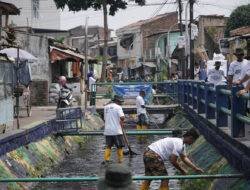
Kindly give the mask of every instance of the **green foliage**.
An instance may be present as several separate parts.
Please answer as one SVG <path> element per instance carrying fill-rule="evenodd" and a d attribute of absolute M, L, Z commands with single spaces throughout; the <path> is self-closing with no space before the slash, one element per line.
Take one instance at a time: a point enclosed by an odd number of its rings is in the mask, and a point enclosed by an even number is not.
<path fill-rule="evenodd" d="M 232 12 L 228 20 L 225 33 L 225 36 L 229 37 L 229 32 L 234 29 L 245 26 L 250 26 L 250 4 L 246 5 L 244 5 L 237 8 Z"/>
<path fill-rule="evenodd" d="M 54 0 L 58 9 L 64 9 L 67 5 L 70 11 L 77 11 L 86 10 L 90 8 L 92 8 L 95 10 L 99 10 L 102 8 L 103 0 Z M 125 0 L 106 0 L 107 4 L 109 8 L 109 14 L 113 16 L 119 9 L 126 9 L 127 7 L 127 1 Z M 143 5 L 145 4 L 145 0 L 134 0 L 134 2 L 142 6 Z"/>

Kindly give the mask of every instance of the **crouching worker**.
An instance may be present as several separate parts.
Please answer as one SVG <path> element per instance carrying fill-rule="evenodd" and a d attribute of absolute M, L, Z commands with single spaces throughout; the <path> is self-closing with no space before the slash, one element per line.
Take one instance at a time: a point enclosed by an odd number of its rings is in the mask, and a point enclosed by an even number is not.
<path fill-rule="evenodd" d="M 104 134 L 106 138 L 106 146 L 104 156 L 105 163 L 109 162 L 110 161 L 111 153 L 111 149 L 114 144 L 117 148 L 117 150 L 118 162 L 121 163 L 123 159 L 123 150 L 124 144 L 122 128 L 124 124 L 124 121 L 125 117 L 121 106 L 123 101 L 124 101 L 122 97 L 115 95 L 111 103 L 107 104 L 104 108 L 104 115 L 105 125 Z"/>
<path fill-rule="evenodd" d="M 163 176 L 168 175 L 167 171 L 163 162 L 168 159 L 173 165 L 177 169 L 185 176 L 188 172 L 178 164 L 177 160 L 179 156 L 182 161 L 196 172 L 201 173 L 204 171 L 192 163 L 186 155 L 185 150 L 185 145 L 192 145 L 199 136 L 199 134 L 193 127 L 183 135 L 183 138 L 176 138 L 168 137 L 157 141 L 148 146 L 144 153 L 143 158 L 145 169 L 145 176 Z M 162 180 L 159 190 L 169 190 L 169 184 L 168 180 Z M 144 181 L 141 185 L 140 190 L 148 190 L 150 186 L 151 181 Z"/>

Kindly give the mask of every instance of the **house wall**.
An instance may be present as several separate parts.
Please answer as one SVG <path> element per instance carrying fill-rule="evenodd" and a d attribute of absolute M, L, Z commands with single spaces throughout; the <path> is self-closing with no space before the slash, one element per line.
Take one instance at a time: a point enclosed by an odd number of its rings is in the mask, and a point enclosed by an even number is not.
<path fill-rule="evenodd" d="M 122 31 L 120 31 L 118 30 L 116 34 L 118 38 L 117 47 L 117 49 L 118 63 L 120 59 L 121 60 L 128 59 L 137 60 L 142 57 L 142 50 L 141 46 L 142 42 L 141 35 L 139 27 L 137 28 L 133 28 Z M 122 35 L 126 34 L 130 34 L 130 33 L 134 34 L 134 37 L 133 48 L 129 50 L 125 49 L 120 45 L 120 40 L 121 42 Z"/>
<path fill-rule="evenodd" d="M 198 22 L 198 31 L 199 31 L 197 39 L 195 41 L 195 47 L 205 48 L 207 51 L 209 58 L 212 59 L 213 55 L 215 49 L 219 47 L 218 45 L 219 39 L 223 38 L 224 36 L 225 29 L 227 20 L 227 18 L 223 16 L 213 15 L 210 15 L 206 16 L 200 16 Z"/>
<path fill-rule="evenodd" d="M 148 52 L 154 52 L 150 54 L 155 54 L 155 44 L 160 34 L 157 34 L 160 31 L 166 31 L 166 32 L 170 29 L 174 30 L 175 28 L 179 27 L 177 26 L 178 20 L 178 13 L 176 12 L 172 12 L 174 13 L 170 13 L 165 16 L 159 18 L 146 23 L 142 25 L 141 30 L 142 30 L 143 42 L 143 53 L 147 52 L 146 56 L 144 53 L 144 56 L 148 57 Z M 157 35 L 154 35 L 152 36 L 152 34 L 156 34 Z M 150 36 L 151 35 L 152 37 L 148 37 L 146 36 Z"/>
<path fill-rule="evenodd" d="M 7 0 L 3 0 L 3 2 L 11 3 L 15 5 L 17 8 L 21 8 L 20 11 L 20 15 L 14 16 L 9 16 L 9 23 L 13 23 L 12 22 L 18 26 L 28 26 L 36 28 L 58 29 L 60 29 L 60 10 L 57 10 L 56 6 L 53 0 Z M 34 9 L 32 3 L 32 2 L 36 2 L 37 1 L 39 2 L 39 8 L 36 10 L 38 11 L 36 15 L 34 13 Z M 4 16 L 3 19 L 5 19 Z"/>
<path fill-rule="evenodd" d="M 67 43 L 73 47 L 79 49 L 79 51 L 84 52 L 85 50 L 85 27 L 83 26 L 79 26 L 69 30 L 70 37 L 69 35 L 67 42 Z M 104 28 L 97 26 L 89 26 L 88 29 L 88 46 L 90 47 L 98 44 L 103 43 L 104 37 Z M 109 30 L 108 35 L 108 40 L 111 40 L 111 30 Z M 98 37 L 99 35 L 99 39 L 98 41 Z M 91 52 L 89 53 L 93 53 L 95 52 Z"/>
<path fill-rule="evenodd" d="M 39 59 L 30 64 L 31 65 L 32 83 L 30 91 L 31 89 L 31 101 L 33 105 L 46 105 L 48 101 L 48 87 L 51 82 L 51 67 L 49 61 L 49 51 L 48 46 L 49 48 L 48 40 L 45 36 L 41 36 L 32 34 L 30 34 L 23 32 L 16 32 L 16 37 L 19 42 L 20 42 L 21 48 L 29 52 Z"/>

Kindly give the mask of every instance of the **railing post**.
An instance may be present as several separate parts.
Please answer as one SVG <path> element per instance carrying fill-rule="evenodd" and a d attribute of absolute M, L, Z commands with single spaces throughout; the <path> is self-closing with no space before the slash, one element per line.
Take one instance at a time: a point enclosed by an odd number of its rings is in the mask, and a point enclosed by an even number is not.
<path fill-rule="evenodd" d="M 192 103 L 193 109 L 197 109 L 197 98 L 196 100 L 197 96 L 197 89 L 196 91 L 197 87 L 197 83 L 199 82 L 195 81 L 191 81 L 193 82 L 190 84 L 192 84 L 191 88 L 192 96 Z M 195 86 L 196 84 L 196 88 Z"/>
<path fill-rule="evenodd" d="M 225 112 L 224 114 L 220 109 L 223 108 L 221 107 L 228 108 L 228 96 L 225 95 L 220 92 L 221 89 L 226 89 L 226 86 L 224 85 L 217 85 L 216 88 L 216 126 L 219 127 L 223 127 L 228 126 L 228 116 Z"/>
<path fill-rule="evenodd" d="M 181 96 L 182 88 L 181 82 L 179 79 L 177 82 L 177 92 L 178 100 L 178 104 L 182 105 L 181 99 L 182 100 Z"/>
<path fill-rule="evenodd" d="M 246 105 L 244 100 L 241 98 L 237 97 L 237 93 L 240 89 L 239 87 L 235 86 L 233 86 L 232 89 L 232 95 L 231 112 L 231 136 L 234 137 L 239 137 L 240 132 L 244 131 L 244 128 L 245 124 L 241 121 L 238 119 L 237 119 L 236 115 L 239 114 L 245 115 L 245 109 Z"/>
<path fill-rule="evenodd" d="M 191 91 L 190 79 L 189 81 L 188 79 L 187 84 L 187 102 L 188 106 L 192 104 L 192 97 L 190 97 Z"/>
<path fill-rule="evenodd" d="M 214 119 L 215 117 L 215 110 L 209 106 L 209 103 L 213 103 L 214 101 L 214 93 L 209 90 L 209 87 L 211 87 L 214 85 L 210 83 L 206 83 L 205 86 L 205 107 L 206 119 Z"/>
<path fill-rule="evenodd" d="M 187 82 L 185 81 L 183 81 L 183 104 L 187 103 L 187 94 L 186 96 L 187 90 Z"/>
<path fill-rule="evenodd" d="M 203 82 L 198 82 L 197 85 L 197 110 L 198 114 L 206 113 L 205 112 L 205 106 L 201 101 L 201 99 L 205 99 L 205 95 L 203 94 L 205 94 L 205 90 L 201 88 L 201 86 L 205 86 L 205 82 L 201 81 Z"/>

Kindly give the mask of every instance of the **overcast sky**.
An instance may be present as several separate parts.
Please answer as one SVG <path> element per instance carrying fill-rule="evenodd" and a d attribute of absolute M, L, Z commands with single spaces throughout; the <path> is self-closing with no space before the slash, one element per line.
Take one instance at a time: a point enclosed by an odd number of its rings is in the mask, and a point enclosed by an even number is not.
<path fill-rule="evenodd" d="M 140 6 L 130 6 L 125 10 L 119 10 L 115 16 L 109 16 L 108 21 L 109 28 L 113 29 L 117 29 L 124 26 L 137 21 L 150 18 L 154 15 L 178 10 L 177 4 L 173 2 L 177 0 L 168 0 L 166 5 L 159 11 L 156 11 L 161 7 L 160 5 L 154 6 L 138 7 Z M 200 15 L 216 14 L 221 15 L 229 16 L 232 11 L 238 6 L 250 3 L 250 0 L 197 0 L 194 9 L 194 17 L 198 17 Z M 86 16 L 90 17 L 88 21 L 89 25 L 98 25 L 103 26 L 103 22 L 102 11 L 95 11 L 91 10 L 78 12 L 75 13 L 66 10 L 62 11 L 61 24 L 61 29 L 69 29 L 79 25 L 84 25 Z M 147 0 L 147 3 L 162 3 L 167 0 Z M 184 2 L 184 9 L 187 1 L 181 0 Z M 183 12 L 183 19 L 185 15 Z"/>

